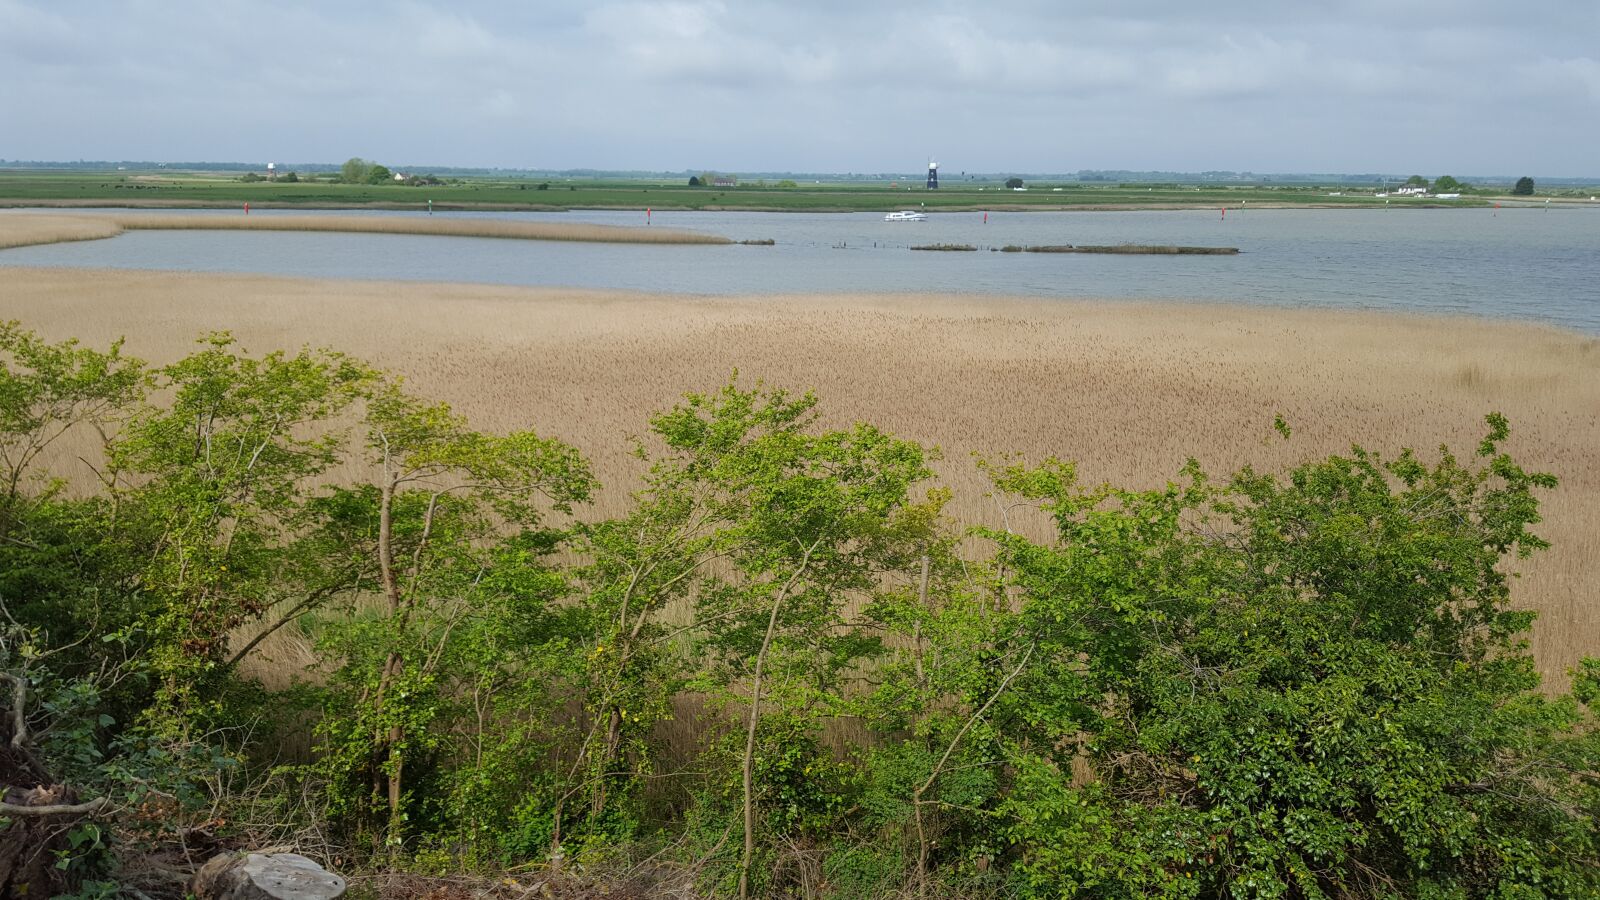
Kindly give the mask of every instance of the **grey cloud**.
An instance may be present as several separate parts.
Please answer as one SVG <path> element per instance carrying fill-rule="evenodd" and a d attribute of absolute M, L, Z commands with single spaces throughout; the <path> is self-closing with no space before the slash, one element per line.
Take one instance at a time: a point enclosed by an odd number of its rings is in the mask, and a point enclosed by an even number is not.
<path fill-rule="evenodd" d="M 212 0 L 0 1 L 0 81 L 18 88 L 0 92 L 0 157 L 335 160 L 357 153 L 399 163 L 876 171 L 913 167 L 930 152 L 968 170 L 1070 170 L 1083 167 L 1585 173 L 1600 127 L 1599 5 L 1589 0 L 1344 0 L 1315 6 L 1257 0 L 956 3 L 735 0 L 615 0 L 581 3 L 409 0 L 400 3 Z"/>

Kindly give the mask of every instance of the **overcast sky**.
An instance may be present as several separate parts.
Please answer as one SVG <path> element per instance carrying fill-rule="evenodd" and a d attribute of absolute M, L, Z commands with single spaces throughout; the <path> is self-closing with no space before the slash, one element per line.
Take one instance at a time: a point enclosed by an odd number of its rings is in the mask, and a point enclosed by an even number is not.
<path fill-rule="evenodd" d="M 1101 1 L 703 0 L 565 3 L 494 0 L 377 2 L 184 0 L 0 0 L 0 158 L 338 162 L 355 154 L 389 164 L 667 170 L 915 172 L 936 156 L 945 172 L 1068 172 L 1086 168 L 1600 176 L 1600 0 L 1105 0 Z"/>

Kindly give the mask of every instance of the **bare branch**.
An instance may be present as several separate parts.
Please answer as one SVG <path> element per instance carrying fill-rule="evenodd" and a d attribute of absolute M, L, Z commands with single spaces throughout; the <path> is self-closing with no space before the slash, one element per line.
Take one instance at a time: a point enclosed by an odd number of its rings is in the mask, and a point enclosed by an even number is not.
<path fill-rule="evenodd" d="M 0 816 L 19 817 L 80 816 L 97 813 L 112 805 L 108 798 L 101 797 L 81 804 L 32 806 L 18 805 L 0 802 Z"/>

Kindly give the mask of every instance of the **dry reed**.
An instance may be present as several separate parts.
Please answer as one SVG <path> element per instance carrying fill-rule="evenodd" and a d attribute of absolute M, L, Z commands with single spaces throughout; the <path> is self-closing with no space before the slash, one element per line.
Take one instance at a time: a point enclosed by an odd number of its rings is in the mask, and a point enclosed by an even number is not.
<path fill-rule="evenodd" d="M 392 215 L 374 216 L 282 215 L 249 216 L 115 213 L 65 216 L 22 214 L 0 214 L 0 248 L 112 237 L 126 230 L 243 230 L 369 233 L 605 243 L 694 244 L 730 244 L 730 238 L 678 229 L 650 227 L 630 227 L 577 223 L 508 221 L 504 220 Z"/>
<path fill-rule="evenodd" d="M 122 227 L 115 222 L 104 218 L 81 216 L 47 216 L 5 213 L 0 215 L 0 249 L 34 245 L 108 238 L 122 233 Z"/>
<path fill-rule="evenodd" d="M 243 230 L 344 232 L 612 243 L 689 244 L 729 244 L 729 238 L 683 230 L 652 227 L 628 227 L 578 223 L 534 222 L 487 219 L 392 215 L 372 216 L 286 215 L 231 216 L 211 215 L 147 214 L 127 215 L 113 214 L 106 216 L 127 230 Z"/>
<path fill-rule="evenodd" d="M 331 345 L 406 375 L 413 390 L 451 402 L 481 428 L 533 427 L 581 447 L 609 487 L 588 515 L 610 515 L 624 509 L 640 470 L 626 437 L 645 433 L 647 414 L 671 405 L 685 391 L 715 388 L 737 367 L 743 380 L 818 390 L 829 425 L 862 419 L 945 450 L 939 476 L 956 494 L 949 511 L 961 524 L 996 522 L 995 506 L 969 454 L 1057 455 L 1078 461 L 1085 479 L 1154 486 L 1175 474 L 1191 454 L 1217 474 L 1247 463 L 1269 469 L 1348 448 L 1352 440 L 1385 452 L 1409 445 L 1425 453 L 1443 442 L 1468 453 L 1482 435 L 1485 412 L 1503 410 L 1514 425 L 1510 449 L 1531 466 L 1555 472 L 1563 485 L 1545 498 L 1545 522 L 1536 529 L 1556 546 L 1528 562 L 1513 594 L 1518 603 L 1541 611 L 1532 644 L 1542 672 L 1559 685 L 1565 668 L 1600 644 L 1600 339 L 1533 325 L 1357 312 L 1316 312 L 1213 305 L 872 296 L 701 298 L 484 286 L 356 283 L 174 273 L 12 269 L 0 289 L 0 319 L 16 318 L 54 339 L 75 336 L 97 345 L 126 334 L 130 352 L 163 362 L 188 351 L 202 330 L 230 328 L 252 352 L 311 343 Z M 1294 425 L 1294 439 L 1284 443 L 1271 432 L 1275 412 Z M 72 448 L 62 448 L 60 464 L 73 465 Z"/>

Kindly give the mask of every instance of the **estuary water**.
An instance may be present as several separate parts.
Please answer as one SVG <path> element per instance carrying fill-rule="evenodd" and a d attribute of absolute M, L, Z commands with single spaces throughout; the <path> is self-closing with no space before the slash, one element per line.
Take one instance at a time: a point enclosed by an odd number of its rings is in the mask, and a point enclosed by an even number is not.
<path fill-rule="evenodd" d="M 473 238 L 296 232 L 133 231 L 113 239 L 2 250 L 0 266 L 52 266 L 258 273 L 299 277 L 467 282 L 707 294 L 756 294 L 853 292 L 982 294 L 1045 297 L 1213 300 L 1281 306 L 1380 309 L 1534 320 L 1600 335 L 1600 208 L 1274 210 L 1245 208 L 1226 211 L 1034 212 L 932 213 L 923 222 L 885 222 L 880 213 L 653 212 L 651 227 L 683 228 L 741 239 L 774 239 L 775 246 L 714 246 L 595 244 Z M 1120 243 L 1232 246 L 1242 251 L 1238 256 L 1124 256 L 990 252 L 1005 245 L 1108 244 Z M 563 213 L 436 213 L 453 217 L 645 226 L 646 215 L 637 211 L 579 211 Z M 909 247 L 927 244 L 970 244 L 979 252 L 913 252 Z M 337 215 L 426 216 L 425 212 L 338 211 Z M 255 210 L 251 216 L 306 213 Z"/>

